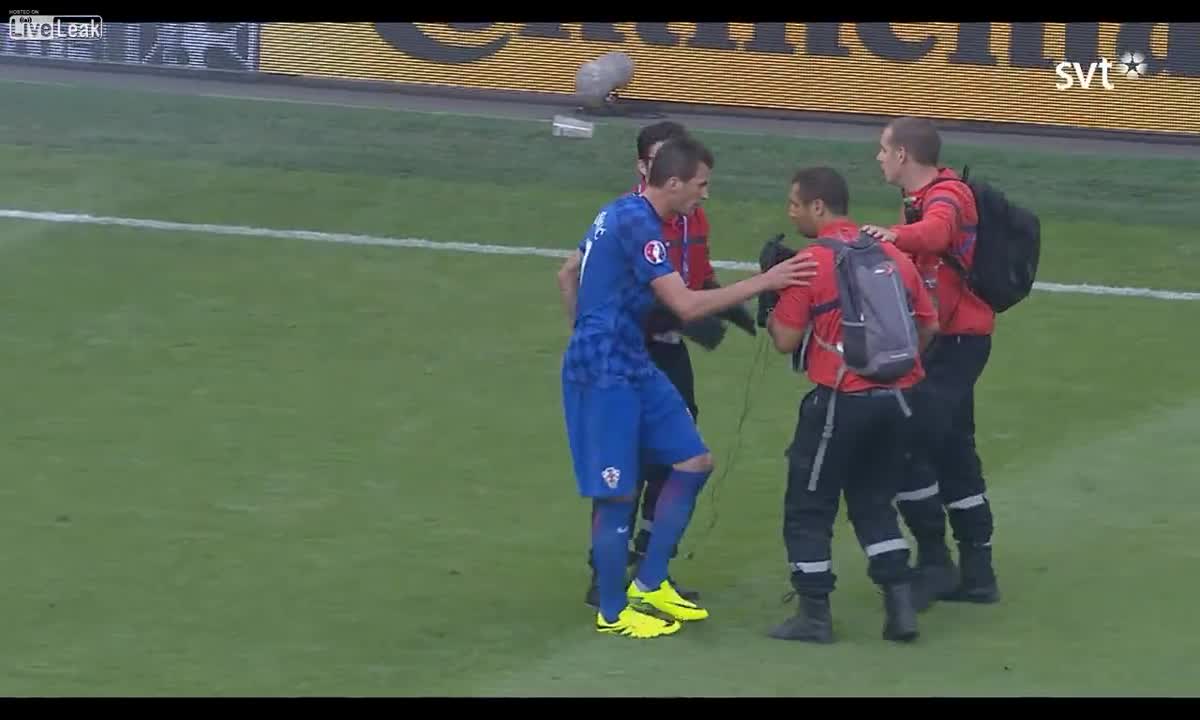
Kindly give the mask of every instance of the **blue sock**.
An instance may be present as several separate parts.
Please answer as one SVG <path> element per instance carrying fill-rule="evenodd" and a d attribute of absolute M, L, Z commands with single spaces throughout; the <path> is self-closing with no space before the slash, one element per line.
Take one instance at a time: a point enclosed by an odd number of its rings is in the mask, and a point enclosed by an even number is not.
<path fill-rule="evenodd" d="M 679 543 L 689 523 L 698 497 L 712 471 L 696 472 L 673 470 L 662 489 L 655 508 L 654 526 L 646 556 L 641 565 L 637 580 L 646 589 L 657 589 L 668 576 L 668 563 L 674 547 Z"/>
<path fill-rule="evenodd" d="M 627 604 L 625 581 L 625 573 L 630 533 L 630 518 L 633 511 L 632 502 L 604 501 L 596 503 L 597 507 L 593 516 L 592 545 L 593 561 L 596 569 L 601 613 L 608 622 L 614 622 Z"/>

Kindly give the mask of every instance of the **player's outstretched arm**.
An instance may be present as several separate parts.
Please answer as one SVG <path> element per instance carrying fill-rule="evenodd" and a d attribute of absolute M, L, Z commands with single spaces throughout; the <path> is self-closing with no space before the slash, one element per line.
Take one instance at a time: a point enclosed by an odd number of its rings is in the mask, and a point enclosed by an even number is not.
<path fill-rule="evenodd" d="M 569 327 L 574 327 L 576 316 L 576 304 L 578 291 L 580 271 L 582 260 L 582 253 L 576 249 L 564 262 L 557 273 L 557 279 L 564 310 L 567 316 Z"/>
<path fill-rule="evenodd" d="M 651 286 L 660 300 L 678 316 L 685 324 L 741 303 L 763 292 L 780 290 L 796 285 L 807 285 L 810 278 L 815 277 L 817 264 L 808 252 L 796 254 L 766 271 L 728 286 L 698 291 L 688 289 L 679 274 L 671 273 L 654 280 Z"/>

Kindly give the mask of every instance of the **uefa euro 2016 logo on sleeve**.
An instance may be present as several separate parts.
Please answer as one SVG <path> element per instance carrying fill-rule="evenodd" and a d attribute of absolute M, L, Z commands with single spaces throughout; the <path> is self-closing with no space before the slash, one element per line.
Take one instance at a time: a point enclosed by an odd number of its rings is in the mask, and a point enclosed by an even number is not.
<path fill-rule="evenodd" d="M 11 11 L 10 15 L 9 28 L 9 38 L 13 40 L 34 41 L 67 40 L 91 40 L 103 38 L 103 22 L 99 15 L 47 15 L 33 14 L 21 11 Z"/>

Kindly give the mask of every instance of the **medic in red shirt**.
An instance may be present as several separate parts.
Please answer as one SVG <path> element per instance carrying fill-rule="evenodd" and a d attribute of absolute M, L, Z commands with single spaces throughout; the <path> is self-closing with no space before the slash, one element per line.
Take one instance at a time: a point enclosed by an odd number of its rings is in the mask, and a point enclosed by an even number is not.
<path fill-rule="evenodd" d="M 990 604 L 999 600 L 998 585 L 992 562 L 993 517 L 975 441 L 974 388 L 989 359 L 996 313 L 970 289 L 956 266 L 969 270 L 973 261 L 978 215 L 972 192 L 955 172 L 939 165 L 941 139 L 934 125 L 927 119 L 907 117 L 894 120 L 882 132 L 877 158 L 886 181 L 901 188 L 904 200 L 903 223 L 888 229 L 870 225 L 862 228 L 913 256 L 927 286 L 934 290 L 942 330 L 924 359 L 927 377 L 916 389 L 914 410 L 920 431 L 897 505 L 918 543 L 919 579 L 914 590 L 920 607 L 925 607 L 936 599 Z M 958 545 L 960 568 L 955 566 L 945 539 L 946 515 Z"/>
<path fill-rule="evenodd" d="M 840 501 L 843 494 L 854 530 L 868 558 L 868 575 L 884 595 L 884 637 L 898 641 L 912 641 L 918 632 L 908 545 L 902 534 L 893 501 L 898 470 L 903 469 L 910 423 L 903 411 L 925 372 L 919 359 L 906 375 L 891 382 L 874 381 L 842 367 L 843 322 L 834 251 L 818 243 L 805 248 L 819 265 L 811 284 L 782 290 L 766 324 L 777 351 L 789 353 L 802 352 L 806 374 L 815 386 L 804 397 L 789 451 L 783 533 L 793 588 L 798 596 L 796 612 L 769 633 L 776 639 L 826 643 L 834 641 L 830 597 L 836 585 L 831 544 Z M 803 236 L 853 242 L 859 235 L 859 226 L 848 218 L 849 192 L 843 176 L 826 166 L 801 169 L 793 179 L 789 200 L 789 218 Z M 904 287 L 923 350 L 939 328 L 933 304 L 913 262 L 896 247 L 881 243 Z"/>

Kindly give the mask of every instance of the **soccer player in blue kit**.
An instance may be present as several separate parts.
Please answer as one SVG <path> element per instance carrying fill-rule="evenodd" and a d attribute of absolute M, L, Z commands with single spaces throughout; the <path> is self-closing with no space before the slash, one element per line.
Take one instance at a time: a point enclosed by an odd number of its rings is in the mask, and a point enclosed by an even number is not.
<path fill-rule="evenodd" d="M 713 470 L 713 459 L 677 389 L 652 361 L 645 344 L 644 319 L 656 297 L 686 323 L 734 306 L 765 292 L 803 284 L 816 273 L 808 253 L 799 253 L 763 273 L 719 289 L 690 290 L 669 263 L 662 237 L 663 220 L 677 213 L 687 213 L 708 196 L 709 177 L 714 163 L 712 153 L 696 139 L 684 137 L 667 141 L 656 154 L 644 193 L 615 199 L 598 213 L 580 246 L 559 270 L 559 284 L 572 332 L 562 363 L 562 389 L 566 429 L 579 493 L 598 502 L 592 529 L 592 550 L 598 576 L 601 606 L 594 625 L 598 632 L 641 639 L 670 635 L 681 629 L 680 622 L 707 619 L 707 610 L 681 597 L 667 580 L 669 555 L 684 533 L 698 496 Z M 655 530 L 640 570 L 628 588 L 624 586 L 628 542 L 638 470 L 644 460 L 673 467 L 656 506 Z M 652 608 L 671 620 L 641 610 Z"/>

